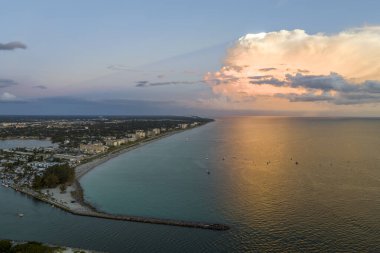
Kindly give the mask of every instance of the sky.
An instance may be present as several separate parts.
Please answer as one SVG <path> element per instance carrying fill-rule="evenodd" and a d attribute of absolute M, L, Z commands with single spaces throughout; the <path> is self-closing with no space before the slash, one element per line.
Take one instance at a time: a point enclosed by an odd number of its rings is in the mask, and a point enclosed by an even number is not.
<path fill-rule="evenodd" d="M 180 0 L 142 0 L 138 1 L 98 0 L 72 0 L 58 1 L 40 0 L 28 1 L 14 0 L 10 1 L 0 0 L 0 114 L 147 114 L 206 115 L 279 115 L 302 116 L 380 116 L 380 17 L 378 13 L 380 2 L 375 0 L 352 1 L 348 0 L 325 1 L 297 0 L 276 0 L 258 1 L 250 0 L 220 1 Z"/>

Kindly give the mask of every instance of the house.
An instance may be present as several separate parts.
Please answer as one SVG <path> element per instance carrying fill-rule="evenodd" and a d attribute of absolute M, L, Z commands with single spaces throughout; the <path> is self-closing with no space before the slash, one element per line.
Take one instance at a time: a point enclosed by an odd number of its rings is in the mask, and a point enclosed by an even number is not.
<path fill-rule="evenodd" d="M 184 123 L 180 124 L 178 124 L 178 128 L 182 129 L 186 129 L 188 126 L 188 124 Z"/>
<path fill-rule="evenodd" d="M 159 128 L 156 128 L 152 129 L 152 130 L 154 134 L 155 135 L 159 135 L 160 133 L 160 129 Z"/>
<path fill-rule="evenodd" d="M 106 140 L 106 146 L 115 146 L 113 147 L 119 146 L 126 143 L 129 140 L 121 139 L 114 139 L 112 140 Z"/>
<path fill-rule="evenodd" d="M 109 147 L 102 145 L 104 144 L 98 143 L 94 143 L 96 144 L 80 144 L 80 151 L 86 154 L 96 154 L 105 152 L 108 148 Z"/>
<path fill-rule="evenodd" d="M 106 140 L 105 142 L 106 146 L 110 146 L 108 147 L 114 146 L 118 146 L 119 145 L 117 140 Z"/>
<path fill-rule="evenodd" d="M 146 132 L 146 136 L 149 137 L 156 135 L 155 134 L 152 130 L 149 130 Z"/>
<path fill-rule="evenodd" d="M 135 132 L 136 138 L 141 139 L 141 138 L 145 138 L 146 136 L 146 134 L 144 130 L 136 130 Z"/>
<path fill-rule="evenodd" d="M 135 134 L 127 134 L 127 138 L 126 138 L 128 142 L 133 142 L 137 140 L 137 135 Z M 144 131 L 144 135 L 145 137 L 145 133 Z"/>

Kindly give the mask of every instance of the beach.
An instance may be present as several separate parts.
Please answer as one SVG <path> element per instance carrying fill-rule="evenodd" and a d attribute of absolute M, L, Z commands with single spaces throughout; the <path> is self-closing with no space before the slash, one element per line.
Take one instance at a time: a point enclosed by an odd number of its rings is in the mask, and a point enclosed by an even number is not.
<path fill-rule="evenodd" d="M 114 158 L 120 155 L 130 151 L 144 146 L 154 141 L 156 141 L 182 132 L 186 130 L 176 130 L 178 131 L 163 134 L 143 140 L 134 144 L 123 147 L 119 149 L 98 157 L 86 163 L 80 165 L 75 168 L 75 173 L 76 179 L 78 182 L 80 178 L 93 169 L 101 164 L 105 163 L 109 160 Z"/>
<path fill-rule="evenodd" d="M 59 187 L 41 190 L 41 195 L 29 189 L 23 189 L 14 187 L 14 189 L 46 202 L 52 205 L 71 212 L 87 213 L 91 215 L 100 212 L 95 208 L 84 200 L 83 190 L 80 184 L 80 178 L 93 169 L 102 164 L 120 155 L 141 147 L 150 143 L 184 131 L 185 130 L 179 130 L 177 131 L 163 134 L 159 136 L 152 137 L 130 145 L 123 146 L 116 150 L 98 156 L 89 161 L 75 167 L 75 179 L 73 183 L 67 186 L 66 190 L 62 192 Z"/>
<path fill-rule="evenodd" d="M 187 130 L 178 130 L 176 131 L 149 138 L 139 142 L 112 151 L 106 154 L 98 156 L 87 162 L 80 165 L 75 168 L 75 179 L 73 183 L 67 186 L 63 192 L 59 187 L 47 189 L 43 189 L 39 192 L 24 188 L 12 187 L 16 191 L 21 192 L 41 201 L 43 201 L 51 205 L 52 207 L 59 208 L 68 212 L 76 215 L 124 221 L 140 222 L 145 223 L 166 225 L 186 227 L 216 230 L 227 230 L 230 228 L 223 224 L 218 224 L 203 222 L 197 222 L 178 220 L 124 215 L 115 215 L 103 212 L 98 210 L 84 199 L 83 190 L 79 182 L 80 178 L 98 166 L 120 155 L 166 137 L 182 132 Z"/>

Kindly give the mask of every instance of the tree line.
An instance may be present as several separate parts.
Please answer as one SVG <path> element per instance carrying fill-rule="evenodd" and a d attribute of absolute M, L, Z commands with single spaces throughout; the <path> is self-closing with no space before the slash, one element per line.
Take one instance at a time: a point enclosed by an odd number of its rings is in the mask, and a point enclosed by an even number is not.
<path fill-rule="evenodd" d="M 65 185 L 70 183 L 74 180 L 75 176 L 75 170 L 67 164 L 63 164 L 65 165 L 57 165 L 50 167 L 46 169 L 42 176 L 36 176 L 33 183 L 33 187 L 36 189 L 45 188 L 54 188 L 58 186 L 59 185 Z"/>

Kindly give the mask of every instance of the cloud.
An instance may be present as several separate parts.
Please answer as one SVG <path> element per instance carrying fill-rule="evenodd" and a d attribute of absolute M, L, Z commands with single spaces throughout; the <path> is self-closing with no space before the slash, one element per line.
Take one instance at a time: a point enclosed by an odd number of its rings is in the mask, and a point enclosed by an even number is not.
<path fill-rule="evenodd" d="M 149 86 L 149 81 L 137 81 L 136 83 L 136 87 L 144 87 Z"/>
<path fill-rule="evenodd" d="M 37 86 L 33 86 L 33 88 L 40 89 L 47 89 L 47 87 L 43 85 L 35 85 Z"/>
<path fill-rule="evenodd" d="M 157 82 L 141 81 L 137 81 L 136 83 L 136 87 L 146 87 L 163 86 L 173 85 L 190 84 L 197 84 L 205 82 L 203 80 L 199 80 L 197 81 L 175 81 L 161 82 Z"/>
<path fill-rule="evenodd" d="M 16 83 L 18 82 L 13 81 L 15 80 L 7 79 L 0 79 L 0 88 L 5 88 L 10 87 L 18 84 Z"/>
<path fill-rule="evenodd" d="M 121 64 L 113 64 L 115 65 L 111 65 L 107 66 L 107 69 L 115 71 L 124 71 L 139 72 L 140 70 L 132 68 L 129 67 Z"/>
<path fill-rule="evenodd" d="M 1 94 L 0 97 L 0 102 L 11 102 L 18 101 L 18 98 L 14 95 L 10 93 L 6 92 L 5 92 Z"/>
<path fill-rule="evenodd" d="M 207 73 L 204 78 L 205 82 L 209 85 L 215 94 L 226 97 L 234 101 L 243 101 L 250 97 L 259 98 L 266 98 L 270 97 L 284 99 L 290 102 L 326 102 L 339 105 L 348 104 L 380 103 L 380 26 L 367 26 L 343 31 L 337 34 L 327 35 L 322 33 L 310 34 L 298 29 L 290 31 L 284 30 L 273 32 L 253 34 L 248 34 L 240 38 L 228 52 L 219 71 Z"/>
<path fill-rule="evenodd" d="M 268 72 L 274 70 L 276 70 L 276 68 L 271 68 L 273 67 L 269 68 L 264 68 L 258 69 L 259 71 L 264 72 Z"/>
<path fill-rule="evenodd" d="M 0 50 L 9 50 L 22 49 L 26 49 L 27 47 L 26 45 L 20 42 L 14 41 L 15 42 L 4 43 L 6 44 L 0 43 Z"/>

